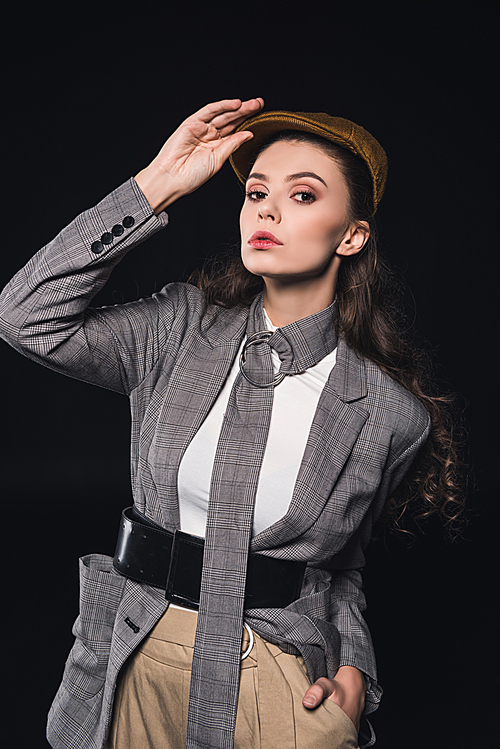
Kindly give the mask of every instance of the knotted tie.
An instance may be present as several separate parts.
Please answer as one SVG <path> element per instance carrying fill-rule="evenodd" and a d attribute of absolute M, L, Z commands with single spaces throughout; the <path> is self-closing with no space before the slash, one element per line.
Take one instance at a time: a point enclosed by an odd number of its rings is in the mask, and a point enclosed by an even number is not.
<path fill-rule="evenodd" d="M 245 584 L 248 554 L 251 537 L 255 496 L 270 423 L 274 389 L 285 376 L 299 373 L 314 365 L 336 347 L 336 335 L 333 325 L 334 305 L 316 314 L 272 332 L 265 329 L 261 294 L 250 307 L 246 341 L 240 365 L 240 371 L 232 388 L 222 426 L 213 467 L 206 530 L 204 559 L 199 610 L 192 669 L 186 749 L 232 749 L 238 696 Z M 271 355 L 272 347 L 278 354 L 282 364 L 275 377 Z"/>

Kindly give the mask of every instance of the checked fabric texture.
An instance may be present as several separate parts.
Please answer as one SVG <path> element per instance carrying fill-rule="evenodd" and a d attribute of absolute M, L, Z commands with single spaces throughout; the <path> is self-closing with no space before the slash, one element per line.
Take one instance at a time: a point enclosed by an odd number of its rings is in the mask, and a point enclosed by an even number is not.
<path fill-rule="evenodd" d="M 279 329 L 268 337 L 246 347 L 244 369 L 248 379 L 239 373 L 232 388 L 219 439 L 212 476 L 206 534 L 200 605 L 193 660 L 188 719 L 187 748 L 232 749 L 237 708 L 246 572 L 258 478 L 265 450 L 273 402 L 274 374 L 270 348 L 277 350 L 281 360 L 280 374 L 291 375 L 304 371 L 324 358 L 337 344 L 332 322 L 333 306 L 317 314 L 287 327 L 286 337 Z M 254 305 L 247 327 L 247 337 L 264 329 L 262 307 Z"/>
<path fill-rule="evenodd" d="M 245 335 L 261 328 L 261 295 L 247 308 L 208 307 L 201 291 L 188 284 L 168 284 L 151 297 L 108 307 L 89 306 L 119 260 L 169 222 L 165 214 L 156 215 L 132 178 L 94 206 L 80 214 L 18 272 L 0 295 L 0 336 L 23 355 L 58 372 L 129 396 L 131 423 L 131 481 L 135 505 L 141 513 L 172 532 L 179 528 L 177 477 L 182 456 L 216 400 Z M 247 609 L 244 620 L 257 634 L 287 653 L 303 655 L 310 681 L 335 674 L 340 664 L 358 667 L 367 679 L 365 714 L 375 711 L 381 697 L 372 642 L 363 614 L 366 605 L 360 571 L 365 565 L 364 551 L 388 497 L 402 479 L 429 433 L 429 416 L 424 406 L 371 362 L 358 356 L 339 336 L 336 363 L 322 391 L 286 516 L 251 539 L 251 551 L 276 558 L 308 561 L 300 598 L 285 608 Z M 92 553 L 81 559 L 80 613 L 74 628 L 75 640 L 48 717 L 47 737 L 53 749 L 103 749 L 111 719 L 116 683 L 124 664 L 159 620 L 168 605 L 163 592 L 114 574 L 111 557 Z M 326 340 L 325 352 L 334 348 L 332 309 L 277 330 L 270 341 L 282 360 L 282 368 L 294 373 L 313 364 L 316 341 Z M 215 609 L 202 614 L 197 647 L 197 659 L 218 622 Z M 242 573 L 235 584 L 229 576 L 217 577 L 224 560 L 215 560 L 213 589 L 243 586 Z M 190 722 L 203 718 L 201 706 L 206 696 L 194 686 Z M 207 711 L 219 718 L 214 705 L 221 703 L 221 682 L 207 700 Z M 97 255 L 91 248 L 105 232 L 113 238 Z M 219 663 L 221 681 L 232 681 L 223 656 Z M 189 735 L 198 735 L 200 748 L 206 746 L 204 727 Z M 126 230 L 115 237 L 110 230 L 119 223 Z M 42 584 L 51 585 L 51 575 L 42 571 Z M 240 638 L 232 633 L 239 615 L 232 613 L 231 637 Z M 290 345 L 282 337 L 293 339 L 293 362 Z M 227 693 L 237 695 L 232 683 Z M 228 500 L 221 489 L 219 501 Z M 211 555 L 217 544 L 211 539 Z M 208 589 L 208 571 L 203 588 Z"/>

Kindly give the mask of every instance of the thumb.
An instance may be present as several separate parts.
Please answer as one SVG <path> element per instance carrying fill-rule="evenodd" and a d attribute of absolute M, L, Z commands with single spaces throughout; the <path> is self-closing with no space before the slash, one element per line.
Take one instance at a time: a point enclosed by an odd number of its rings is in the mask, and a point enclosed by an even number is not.
<path fill-rule="evenodd" d="M 249 131 L 240 131 L 242 132 L 235 133 L 225 137 L 218 145 L 219 154 L 223 159 L 224 161 L 244 143 L 252 139 L 254 134 Z"/>
<path fill-rule="evenodd" d="M 324 677 L 322 677 L 309 687 L 304 696 L 302 703 L 306 708 L 314 708 L 321 704 L 332 692 L 331 680 Z"/>

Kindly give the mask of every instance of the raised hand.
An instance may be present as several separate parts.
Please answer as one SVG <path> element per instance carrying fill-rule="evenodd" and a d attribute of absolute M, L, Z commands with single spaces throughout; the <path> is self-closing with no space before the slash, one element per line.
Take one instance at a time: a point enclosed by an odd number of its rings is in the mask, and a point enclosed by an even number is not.
<path fill-rule="evenodd" d="M 257 113 L 264 105 L 263 99 L 258 98 L 243 102 L 238 99 L 225 100 L 209 104 L 186 119 L 169 138 L 153 161 L 134 178 L 157 214 L 177 199 L 195 190 L 216 173 L 231 154 L 244 142 L 254 136 L 249 131 L 233 132 L 248 117 Z"/>

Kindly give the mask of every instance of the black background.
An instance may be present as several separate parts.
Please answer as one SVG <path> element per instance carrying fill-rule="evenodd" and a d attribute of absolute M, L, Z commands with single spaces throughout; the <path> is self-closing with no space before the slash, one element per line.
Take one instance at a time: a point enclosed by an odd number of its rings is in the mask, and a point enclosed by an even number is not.
<path fill-rule="evenodd" d="M 362 123 L 386 147 L 390 165 L 388 188 L 378 214 L 382 247 L 406 285 L 405 304 L 419 340 L 432 352 L 442 389 L 459 393 L 459 407 L 467 421 L 473 519 L 462 543 L 447 545 L 435 523 L 411 550 L 394 541 L 373 544 L 365 577 L 370 619 L 385 697 L 373 720 L 380 749 L 423 747 L 478 747 L 492 744 L 498 620 L 494 473 L 493 378 L 499 362 L 491 343 L 495 329 L 497 222 L 493 210 L 495 137 L 493 127 L 495 41 L 486 2 L 412 2 L 342 5 L 338 3 L 214 4 L 61 5 L 57 12 L 45 6 L 19 5 L 5 24 L 4 152 L 1 285 L 80 211 L 93 204 L 148 163 L 179 122 L 205 103 L 222 98 L 263 96 L 268 109 L 325 111 Z M 3 644 L 9 669 L 5 724 L 15 726 L 17 747 L 45 747 L 44 718 L 60 679 L 78 603 L 77 556 L 94 551 L 113 553 L 119 509 L 131 501 L 128 478 L 129 422 L 127 402 L 118 395 L 62 377 L 25 360 L 2 343 L 3 464 Z M 149 294 L 171 280 L 183 279 L 205 256 L 237 240 L 241 192 L 228 164 L 208 185 L 170 208 L 171 226 L 129 255 L 118 267 L 97 302 L 113 303 Z"/>

